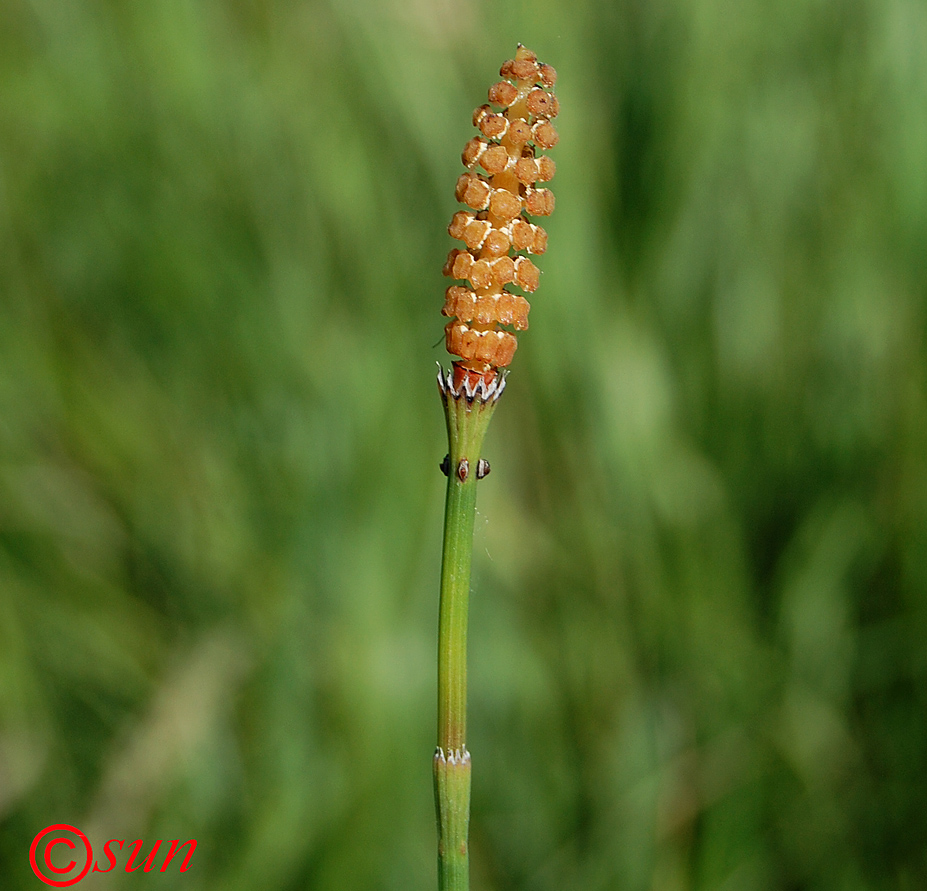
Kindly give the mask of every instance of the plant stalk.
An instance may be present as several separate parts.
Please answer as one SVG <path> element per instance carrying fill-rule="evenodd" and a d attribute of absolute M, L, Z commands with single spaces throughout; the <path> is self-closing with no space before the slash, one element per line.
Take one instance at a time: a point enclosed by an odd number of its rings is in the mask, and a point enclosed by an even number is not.
<path fill-rule="evenodd" d="M 461 387 L 456 393 L 452 386 L 442 386 L 449 441 L 448 474 L 441 578 L 438 655 L 438 704 L 437 749 L 434 760 L 435 793 L 438 833 L 438 891 L 466 891 L 469 887 L 468 829 L 469 823 L 471 762 L 466 747 L 467 673 L 467 628 L 477 481 L 483 473 L 480 464 L 480 449 L 499 394 L 484 401 L 479 392 L 471 399 Z"/>

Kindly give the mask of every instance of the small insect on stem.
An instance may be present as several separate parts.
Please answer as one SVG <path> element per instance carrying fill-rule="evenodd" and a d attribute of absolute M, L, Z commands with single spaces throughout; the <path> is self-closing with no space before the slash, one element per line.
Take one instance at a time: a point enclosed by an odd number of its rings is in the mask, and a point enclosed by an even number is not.
<path fill-rule="evenodd" d="M 480 458 L 477 464 L 476 475 L 478 480 L 484 479 L 491 471 L 491 467 L 488 460 Z M 462 459 L 457 470 L 458 477 L 464 482 L 468 476 L 469 470 L 469 463 L 467 459 Z M 443 459 L 439 466 L 442 473 L 447 477 L 450 472 L 450 457 L 448 453 Z"/>

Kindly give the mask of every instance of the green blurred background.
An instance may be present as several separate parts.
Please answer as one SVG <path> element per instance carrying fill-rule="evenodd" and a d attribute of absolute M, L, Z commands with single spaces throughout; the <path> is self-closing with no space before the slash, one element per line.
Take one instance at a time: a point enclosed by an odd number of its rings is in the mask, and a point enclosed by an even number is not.
<path fill-rule="evenodd" d="M 471 113 L 520 39 L 560 71 L 556 198 L 541 286 L 485 451 L 495 468 L 479 494 L 471 626 L 472 869 L 474 890 L 727 891 L 927 888 L 927 6 L 920 0 L 521 2 L 212 0 L 3 0 L 0 21 L 0 863 L 3 888 L 42 888 L 27 863 L 31 838 L 48 823 L 71 822 L 92 838 L 198 839 L 189 873 L 91 876 L 79 888 L 303 891 L 434 888 L 435 840 L 431 782 L 444 425 L 435 383 L 448 225 Z"/>

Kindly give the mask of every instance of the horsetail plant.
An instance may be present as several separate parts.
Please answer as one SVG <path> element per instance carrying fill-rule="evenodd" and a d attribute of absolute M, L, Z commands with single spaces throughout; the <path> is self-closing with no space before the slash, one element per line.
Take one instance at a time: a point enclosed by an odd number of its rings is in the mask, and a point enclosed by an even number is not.
<path fill-rule="evenodd" d="M 439 891 L 466 891 L 469 886 L 468 828 L 469 824 L 471 760 L 466 744 L 467 671 L 466 658 L 468 605 L 477 481 L 489 473 L 489 463 L 479 456 L 486 430 L 505 385 L 505 368 L 511 363 L 517 344 L 514 332 L 528 328 L 528 300 L 505 287 L 513 284 L 526 293 L 536 291 L 540 272 L 527 255 L 545 253 L 548 234 L 526 216 L 549 216 L 555 204 L 551 191 L 536 186 L 553 178 L 555 163 L 538 151 L 554 147 L 559 137 L 550 121 L 559 111 L 553 91 L 557 73 L 551 66 L 537 62 L 537 55 L 519 44 L 514 60 L 505 61 L 499 72 L 504 79 L 489 88 L 489 103 L 474 110 L 473 123 L 481 133 L 468 142 L 461 158 L 469 170 L 458 178 L 455 197 L 470 209 L 455 214 L 447 231 L 466 246 L 450 251 L 443 274 L 468 284 L 448 287 L 443 314 L 451 319 L 445 329 L 447 351 L 458 357 L 450 371 L 439 370 L 438 384 L 446 415 L 449 446 L 442 468 L 448 477 L 441 577 L 438 660 L 438 736 L 434 767 L 438 839 Z"/>

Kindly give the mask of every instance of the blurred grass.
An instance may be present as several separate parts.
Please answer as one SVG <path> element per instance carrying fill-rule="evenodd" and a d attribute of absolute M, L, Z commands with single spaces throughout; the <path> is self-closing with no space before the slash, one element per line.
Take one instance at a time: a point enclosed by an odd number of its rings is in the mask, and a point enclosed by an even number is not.
<path fill-rule="evenodd" d="M 487 450 L 495 471 L 481 490 L 471 637 L 474 889 L 914 889 L 927 886 L 927 600 L 927 319 L 927 8 L 913 0 L 628 3 L 342 3 L 7 0 L 0 10 L 0 861 L 9 887 L 32 887 L 27 847 L 44 825 L 70 821 L 95 838 L 198 838 L 187 875 L 90 876 L 86 888 L 308 889 L 433 887 L 435 858 L 430 772 L 444 431 L 433 379 L 453 189 L 471 111 L 519 39 L 560 70 L 561 143 L 544 277 Z"/>

